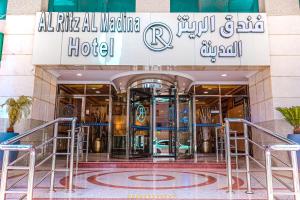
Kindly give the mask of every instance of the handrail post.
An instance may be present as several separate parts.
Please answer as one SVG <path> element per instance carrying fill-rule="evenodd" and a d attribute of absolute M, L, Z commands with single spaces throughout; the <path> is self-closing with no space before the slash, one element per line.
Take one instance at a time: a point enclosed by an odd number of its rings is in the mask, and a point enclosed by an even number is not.
<path fill-rule="evenodd" d="M 35 157 L 36 153 L 34 148 L 30 149 L 29 165 L 28 180 L 27 197 L 28 200 L 31 200 L 33 197 L 33 185 L 34 181 L 35 165 Z"/>
<path fill-rule="evenodd" d="M 299 182 L 298 165 L 297 160 L 297 156 L 296 151 L 291 151 L 292 168 L 293 169 L 292 174 L 293 172 L 293 184 L 294 186 L 295 200 L 300 200 L 300 195 Z"/>
<path fill-rule="evenodd" d="M 0 200 L 5 200 L 6 194 L 7 179 L 8 171 L 7 166 L 8 168 L 9 160 L 9 152 L 10 154 L 9 150 L 4 150 L 3 159 L 2 168 L 1 185 L 0 196 Z"/>
<path fill-rule="evenodd" d="M 73 119 L 72 121 L 71 134 L 70 155 L 70 159 L 69 176 L 69 191 L 71 192 L 73 188 L 72 189 L 73 185 L 73 178 L 74 162 L 74 149 L 75 137 L 75 133 L 76 119 Z"/>
<path fill-rule="evenodd" d="M 50 191 L 54 191 L 54 179 L 55 175 L 56 161 L 57 145 L 58 128 L 58 122 L 56 122 L 54 127 L 54 131 L 53 136 L 54 137 L 53 142 L 52 160 L 51 174 L 50 187 Z"/>
<path fill-rule="evenodd" d="M 268 200 L 272 200 L 274 199 L 273 195 L 273 191 L 272 168 L 271 152 L 268 146 L 265 151 L 265 161 L 266 169 L 265 167 L 266 173 L 267 188 L 267 192 Z"/>
<path fill-rule="evenodd" d="M 249 153 L 250 155 L 249 150 L 249 140 L 248 125 L 245 123 L 243 123 L 244 134 L 245 154 L 246 170 L 247 187 L 247 189 L 246 193 L 249 194 L 253 194 L 251 186 L 251 179 L 250 168 Z"/>
<path fill-rule="evenodd" d="M 226 144 L 226 166 L 227 170 L 228 186 L 228 192 L 231 193 L 232 193 L 232 180 L 231 157 L 230 140 L 230 125 L 228 120 L 225 120 L 225 137 L 226 141 L 225 146 Z"/>
<path fill-rule="evenodd" d="M 218 127 L 215 127 L 215 142 L 216 148 L 215 146 L 216 152 L 216 157 L 218 163 L 219 161 L 219 154 L 218 156 L 219 152 L 218 137 Z"/>

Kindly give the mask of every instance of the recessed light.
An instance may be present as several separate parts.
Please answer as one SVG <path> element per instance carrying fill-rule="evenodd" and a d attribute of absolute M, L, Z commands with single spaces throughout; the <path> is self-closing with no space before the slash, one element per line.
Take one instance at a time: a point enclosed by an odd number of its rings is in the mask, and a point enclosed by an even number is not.
<path fill-rule="evenodd" d="M 208 94 L 208 91 L 204 91 L 204 94 Z"/>
<path fill-rule="evenodd" d="M 223 74 L 220 76 L 224 77 L 227 77 L 227 74 Z"/>
<path fill-rule="evenodd" d="M 208 90 L 212 90 L 212 88 L 208 88 Z"/>
<path fill-rule="evenodd" d="M 101 93 L 99 92 L 101 91 L 96 91 L 97 94 Z"/>
<path fill-rule="evenodd" d="M 95 90 L 97 88 L 93 87 L 92 90 Z"/>
<path fill-rule="evenodd" d="M 76 75 L 80 77 L 82 76 L 82 73 L 77 73 Z"/>

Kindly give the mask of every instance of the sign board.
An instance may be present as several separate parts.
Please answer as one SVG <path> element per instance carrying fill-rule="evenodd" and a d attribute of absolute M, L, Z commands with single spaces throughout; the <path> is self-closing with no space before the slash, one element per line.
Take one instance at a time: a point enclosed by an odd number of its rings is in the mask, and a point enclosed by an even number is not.
<path fill-rule="evenodd" d="M 62 13 L 54 13 L 45 12 L 37 14 L 34 41 L 33 64 L 40 65 L 183 65 L 202 66 L 219 65 L 230 66 L 269 65 L 269 51 L 266 15 L 262 13 Z"/>

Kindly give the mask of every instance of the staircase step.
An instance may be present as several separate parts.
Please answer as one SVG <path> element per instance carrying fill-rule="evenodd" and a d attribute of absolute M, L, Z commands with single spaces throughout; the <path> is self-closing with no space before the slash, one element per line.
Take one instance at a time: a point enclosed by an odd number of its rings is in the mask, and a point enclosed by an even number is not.
<path fill-rule="evenodd" d="M 224 162 L 199 162 L 195 163 L 173 162 L 79 162 L 78 165 L 79 168 L 169 168 L 167 169 L 174 168 L 184 168 L 203 169 L 226 169 L 226 163 Z"/>

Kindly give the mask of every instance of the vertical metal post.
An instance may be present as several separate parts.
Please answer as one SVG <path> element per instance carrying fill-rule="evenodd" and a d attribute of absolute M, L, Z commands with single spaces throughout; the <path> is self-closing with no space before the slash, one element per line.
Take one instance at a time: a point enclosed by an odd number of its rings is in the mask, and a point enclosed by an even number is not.
<path fill-rule="evenodd" d="M 251 179 L 250 168 L 249 151 L 249 142 L 248 125 L 245 123 L 243 123 L 244 135 L 245 152 L 246 171 L 247 186 L 247 190 L 246 193 L 249 194 L 253 194 L 251 186 Z"/>
<path fill-rule="evenodd" d="M 129 150 L 130 146 L 129 142 L 130 142 L 129 138 L 130 124 L 129 125 L 130 121 L 130 88 L 128 88 L 127 91 L 127 106 L 126 121 L 126 159 L 129 159 Z"/>
<path fill-rule="evenodd" d="M 85 159 L 87 163 L 88 159 L 89 149 L 89 140 L 90 130 L 90 126 L 85 127 L 87 128 L 87 133 L 86 138 L 87 136 L 86 141 L 86 159 Z"/>
<path fill-rule="evenodd" d="M 291 156 L 292 164 L 293 172 L 292 170 L 293 176 L 293 181 L 295 197 L 295 200 L 300 200 L 300 195 L 299 182 L 298 165 L 297 160 L 297 156 L 296 151 L 291 151 Z"/>
<path fill-rule="evenodd" d="M 266 167 L 265 171 L 266 169 L 266 174 L 267 190 L 268 200 L 272 200 L 274 199 L 273 194 L 273 189 L 272 174 L 271 153 L 270 149 L 268 148 L 266 148 L 265 153 Z"/>
<path fill-rule="evenodd" d="M 218 137 L 218 127 L 215 127 L 215 142 L 216 156 L 217 162 L 219 162 L 219 152 Z"/>
<path fill-rule="evenodd" d="M 196 100 L 195 95 L 193 95 L 192 104 L 192 110 L 193 114 L 192 118 L 193 136 L 193 143 L 194 149 L 193 147 L 194 155 L 194 161 L 197 162 L 197 140 L 196 125 Z"/>
<path fill-rule="evenodd" d="M 231 193 L 232 191 L 232 180 L 231 157 L 230 140 L 230 125 L 228 120 L 225 120 L 225 137 L 226 143 L 225 141 L 226 151 L 226 164 L 227 170 L 228 186 L 228 192 Z"/>
<path fill-rule="evenodd" d="M 193 149 L 193 142 L 192 144 L 193 138 L 193 121 L 192 123 L 193 116 L 192 101 L 191 97 L 189 97 L 188 104 L 189 118 L 188 123 L 189 121 L 189 142 L 190 140 L 189 147 L 189 154 L 192 155 Z"/>
<path fill-rule="evenodd" d="M 72 120 L 71 135 L 71 142 L 70 147 L 71 145 L 70 154 L 70 160 L 69 177 L 69 191 L 72 191 L 73 187 L 73 175 L 74 171 L 73 173 L 74 167 L 74 155 L 75 139 L 75 130 L 76 122 L 76 118 Z"/>
<path fill-rule="evenodd" d="M 54 179 L 55 175 L 56 161 L 57 144 L 58 127 L 58 122 L 56 122 L 54 126 L 53 141 L 52 159 L 51 173 L 50 186 L 50 191 L 54 191 Z"/>
<path fill-rule="evenodd" d="M 34 148 L 30 149 L 29 168 L 28 179 L 27 198 L 29 200 L 31 200 L 33 197 L 33 185 L 34 181 L 35 165 L 35 155 L 36 153 Z M 51 180 L 52 178 L 52 173 L 51 175 Z"/>
<path fill-rule="evenodd" d="M 69 155 L 70 151 L 70 144 L 71 134 L 71 130 L 66 131 L 68 132 L 67 147 L 67 153 L 66 166 L 67 170 L 69 167 L 69 161 L 70 153 Z"/>
<path fill-rule="evenodd" d="M 109 107 L 108 122 L 108 147 L 107 147 L 108 149 L 107 150 L 108 154 L 108 158 L 110 158 L 112 150 L 112 102 L 111 87 L 110 88 L 109 103 Z"/>
<path fill-rule="evenodd" d="M 157 139 L 156 138 L 156 97 L 153 97 L 153 106 L 152 108 L 153 110 L 153 114 L 152 118 L 153 116 L 152 120 L 153 118 L 152 122 L 153 128 L 152 127 L 153 131 L 153 138 Z M 153 150 L 153 155 L 156 155 L 157 153 L 157 148 L 153 148 L 152 146 Z"/>
<path fill-rule="evenodd" d="M 149 116 L 150 122 L 149 137 L 150 142 L 149 140 L 149 154 L 152 155 L 153 155 L 153 109 L 152 111 L 153 107 L 153 100 L 152 98 L 154 97 L 150 97 L 150 111 L 149 115 L 151 116 Z"/>
<path fill-rule="evenodd" d="M 8 171 L 7 166 L 8 168 L 9 160 L 9 152 L 10 154 L 9 150 L 4 150 L 2 166 L 2 170 L 1 183 L 0 196 L 0 200 L 5 200 L 6 195 L 6 191 Z"/>
<path fill-rule="evenodd" d="M 177 91 L 176 96 L 176 135 L 175 150 L 175 158 L 176 160 L 179 156 L 179 152 L 180 136 L 180 128 L 179 119 L 180 115 L 179 117 L 180 112 L 179 103 L 179 95 Z"/>
<path fill-rule="evenodd" d="M 238 151 L 237 147 L 238 149 L 237 142 L 237 131 L 233 131 L 234 135 L 234 143 L 235 157 L 236 169 L 238 169 Z"/>
<path fill-rule="evenodd" d="M 81 128 L 79 128 L 76 134 L 76 130 L 75 132 L 75 138 L 77 138 L 76 143 L 76 155 L 75 168 L 76 174 L 78 169 L 79 155 L 79 151 L 81 151 L 80 145 L 81 141 L 80 136 L 81 138 Z"/>

